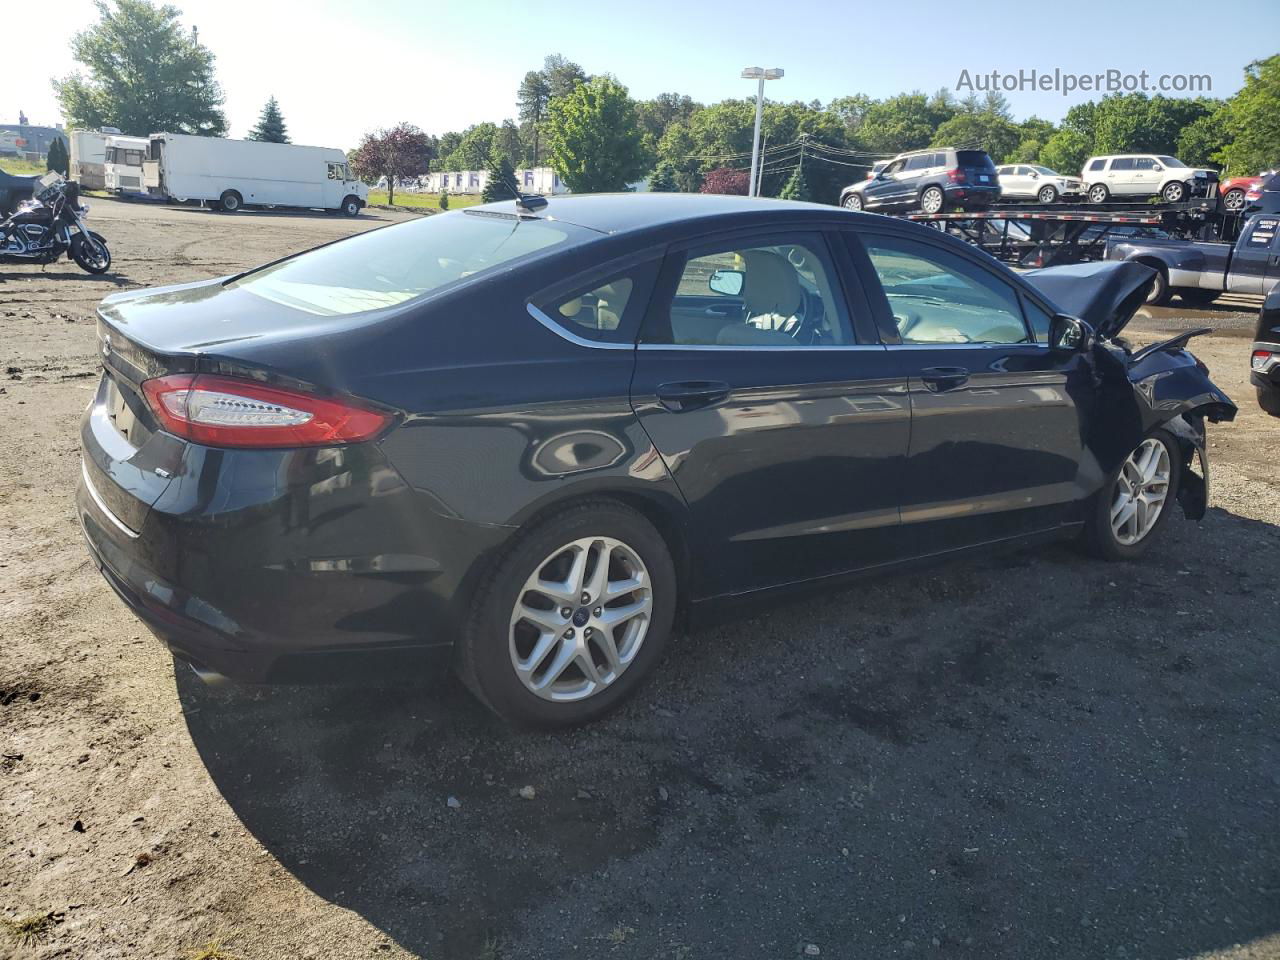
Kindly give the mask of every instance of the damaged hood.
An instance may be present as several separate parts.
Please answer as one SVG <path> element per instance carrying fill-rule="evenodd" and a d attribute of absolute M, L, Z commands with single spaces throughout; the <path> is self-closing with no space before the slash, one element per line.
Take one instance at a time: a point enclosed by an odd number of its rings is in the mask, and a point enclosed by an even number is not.
<path fill-rule="evenodd" d="M 1061 313 L 1083 319 L 1103 338 L 1114 339 L 1144 302 L 1156 275 L 1155 270 L 1140 263 L 1128 262 L 1102 261 L 1039 269 L 1025 272 L 1021 275 L 1052 302 Z"/>

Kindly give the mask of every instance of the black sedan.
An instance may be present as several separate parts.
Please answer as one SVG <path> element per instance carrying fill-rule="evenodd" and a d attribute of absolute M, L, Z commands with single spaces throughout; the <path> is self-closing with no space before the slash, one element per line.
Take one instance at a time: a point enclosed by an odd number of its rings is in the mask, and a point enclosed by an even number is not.
<path fill-rule="evenodd" d="M 78 517 L 105 579 L 176 655 L 208 679 L 285 680 L 318 663 L 365 663 L 409 649 L 447 651 L 470 689 L 510 722 L 553 726 L 594 718 L 630 695 L 658 661 L 674 624 L 740 609 L 742 601 L 837 585 L 851 576 L 978 548 L 1076 536 L 1105 558 L 1139 555 L 1179 503 L 1189 518 L 1205 513 L 1204 420 L 1231 419 L 1236 409 L 1179 339 L 1134 353 L 1115 339 L 1154 276 L 1140 264 L 1098 264 L 1019 275 L 937 230 L 816 205 L 728 197 L 659 194 L 555 198 L 545 206 L 496 203 L 372 231 L 232 277 L 110 296 L 99 309 L 103 377 L 83 422 Z"/>

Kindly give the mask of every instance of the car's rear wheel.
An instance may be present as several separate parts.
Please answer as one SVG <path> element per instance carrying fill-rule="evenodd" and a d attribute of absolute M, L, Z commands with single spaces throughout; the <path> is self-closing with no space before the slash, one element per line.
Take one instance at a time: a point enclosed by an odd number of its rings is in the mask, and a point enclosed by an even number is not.
<path fill-rule="evenodd" d="M 863 200 L 857 193 L 848 195 L 843 202 L 843 206 L 847 209 L 860 212 L 863 208 Z"/>
<path fill-rule="evenodd" d="M 1177 203 L 1182 201 L 1186 198 L 1187 192 L 1186 185 L 1180 181 L 1171 181 L 1162 188 L 1161 194 L 1163 201 L 1170 203 Z"/>
<path fill-rule="evenodd" d="M 1095 204 L 1101 204 L 1107 202 L 1110 196 L 1109 188 L 1104 184 L 1098 183 L 1090 187 L 1087 196 L 1089 202 Z"/>
<path fill-rule="evenodd" d="M 478 698 L 507 721 L 520 726 L 558 727 L 582 723 L 603 715 L 634 693 L 658 661 L 671 628 L 676 606 L 676 579 L 671 556 L 661 535 L 642 515 L 620 504 L 605 500 L 584 503 L 554 514 L 519 536 L 477 593 L 459 652 L 459 673 Z"/>
<path fill-rule="evenodd" d="M 1280 386 L 1256 386 L 1258 404 L 1263 411 L 1273 416 L 1280 417 Z"/>
<path fill-rule="evenodd" d="M 237 212 L 243 207 L 243 201 L 241 195 L 237 192 L 233 190 L 227 190 L 220 196 L 219 203 L 219 207 L 223 212 L 232 213 Z"/>
<path fill-rule="evenodd" d="M 920 208 L 924 213 L 933 214 L 941 212 L 945 202 L 945 196 L 943 190 L 937 186 L 928 186 L 920 193 Z"/>
<path fill-rule="evenodd" d="M 1234 188 L 1226 192 L 1223 197 L 1223 208 L 1229 212 L 1239 212 L 1244 208 L 1245 202 L 1245 190 L 1238 188 Z"/>
<path fill-rule="evenodd" d="M 1181 459 L 1177 441 L 1165 431 L 1157 429 L 1146 436 L 1111 474 L 1107 483 L 1093 499 L 1086 522 L 1085 539 L 1091 553 L 1109 560 L 1133 559 L 1145 552 L 1174 507 L 1180 479 Z"/>
<path fill-rule="evenodd" d="M 1144 303 L 1154 306 L 1166 305 L 1172 296 L 1167 273 L 1163 266 L 1154 266 L 1156 276 Z"/>
<path fill-rule="evenodd" d="M 1048 205 L 1056 202 L 1058 198 L 1058 191 L 1053 185 L 1046 185 L 1041 188 L 1037 195 L 1037 200 L 1042 204 Z"/>

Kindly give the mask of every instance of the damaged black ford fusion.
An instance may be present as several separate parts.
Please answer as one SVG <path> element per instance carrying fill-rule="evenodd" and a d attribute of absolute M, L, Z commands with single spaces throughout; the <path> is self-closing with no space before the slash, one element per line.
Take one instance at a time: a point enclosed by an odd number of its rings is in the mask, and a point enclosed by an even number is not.
<path fill-rule="evenodd" d="M 1207 500 L 1204 422 L 1232 419 L 1236 409 L 1180 338 L 1135 352 L 1119 336 L 1154 278 L 1148 267 L 1118 262 L 1017 274 L 962 242 L 911 223 L 814 205 L 721 196 L 653 194 L 496 203 L 371 231 L 237 276 L 110 297 L 99 310 L 103 377 L 83 423 L 78 514 L 94 559 L 124 602 L 205 679 L 286 680 L 315 662 L 365 664 L 408 651 L 441 652 L 483 702 L 513 723 L 553 725 L 588 721 L 624 701 L 655 668 L 674 624 L 740 609 L 747 598 L 770 598 L 973 548 L 1077 537 L 1103 558 L 1133 557 L 1145 550 L 1176 507 L 1199 519 Z"/>

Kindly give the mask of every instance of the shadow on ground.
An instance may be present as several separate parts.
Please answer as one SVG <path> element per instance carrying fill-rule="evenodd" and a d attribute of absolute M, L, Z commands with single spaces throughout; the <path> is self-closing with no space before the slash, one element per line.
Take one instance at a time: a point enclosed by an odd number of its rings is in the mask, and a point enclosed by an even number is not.
<path fill-rule="evenodd" d="M 1280 927 L 1280 649 L 1275 642 L 1274 564 L 1280 530 L 1215 511 L 1203 526 L 1173 522 L 1158 554 L 1137 565 L 1097 565 L 1061 547 L 864 582 L 832 597 L 680 639 L 637 701 L 594 728 L 556 735 L 514 733 L 496 724 L 447 676 L 416 687 L 206 690 L 183 669 L 177 676 L 191 734 L 218 788 L 251 831 L 296 877 L 325 899 L 357 912 L 412 951 L 437 957 L 477 957 L 501 943 L 512 957 L 777 958 L 815 942 L 826 956 L 910 956 L 940 947 L 946 957 L 1183 957 L 1274 934 Z"/>

